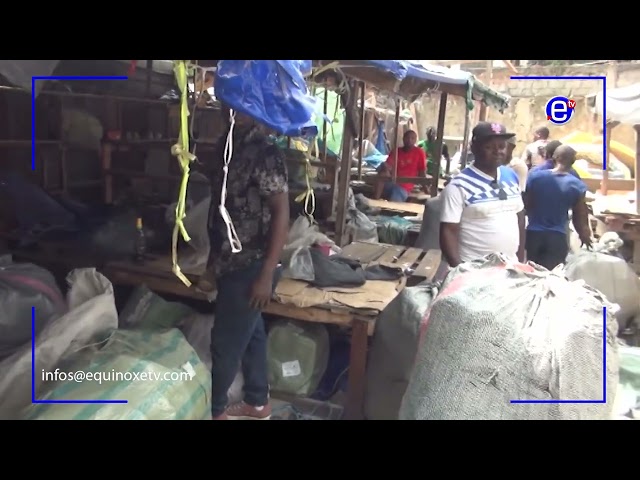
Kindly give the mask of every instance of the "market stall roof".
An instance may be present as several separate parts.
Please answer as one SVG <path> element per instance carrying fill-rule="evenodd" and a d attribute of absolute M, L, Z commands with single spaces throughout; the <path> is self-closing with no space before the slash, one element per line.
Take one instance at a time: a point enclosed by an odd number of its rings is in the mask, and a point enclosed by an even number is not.
<path fill-rule="evenodd" d="M 418 60 L 319 60 L 320 64 L 326 67 L 332 65 L 341 70 L 346 74 L 365 82 L 382 90 L 390 91 L 409 99 L 414 100 L 424 93 L 435 90 L 466 98 L 469 110 L 473 108 L 473 100 L 480 101 L 491 107 L 503 112 L 509 105 L 510 97 L 494 90 L 485 85 L 469 72 L 449 68 L 431 64 Z"/>
<path fill-rule="evenodd" d="M 608 121 L 615 121 L 627 124 L 634 125 L 640 124 L 640 82 L 630 86 L 606 90 L 606 117 Z M 602 116 L 605 111 L 605 106 L 603 100 L 603 91 L 587 96 L 587 103 L 597 114 Z"/>

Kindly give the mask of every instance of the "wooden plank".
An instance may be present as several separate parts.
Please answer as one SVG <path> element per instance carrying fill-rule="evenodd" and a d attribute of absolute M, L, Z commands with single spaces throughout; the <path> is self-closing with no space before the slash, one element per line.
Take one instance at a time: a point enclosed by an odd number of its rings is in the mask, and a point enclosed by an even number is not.
<path fill-rule="evenodd" d="M 610 194 L 614 191 L 618 191 L 625 192 L 634 191 L 635 187 L 634 180 L 632 179 L 607 179 L 607 193 Z M 583 181 L 586 185 L 588 190 L 592 192 L 596 192 L 601 190 L 601 179 L 587 178 L 582 178 Z"/>
<path fill-rule="evenodd" d="M 388 245 L 385 252 L 379 258 L 375 263 L 395 263 L 400 255 L 404 251 L 406 247 L 400 246 Z"/>
<path fill-rule="evenodd" d="M 370 207 L 376 208 L 403 213 L 410 213 L 421 216 L 424 214 L 424 205 L 420 204 L 413 203 L 407 202 L 391 202 L 384 200 L 380 200 L 368 199 L 368 203 Z"/>
<path fill-rule="evenodd" d="M 119 270 L 114 268 L 106 267 L 102 272 L 113 284 L 118 285 L 138 286 L 144 284 L 152 291 L 205 301 L 208 301 L 205 295 L 196 290 L 193 286 L 190 288 L 186 287 L 177 277 L 171 278 L 156 276 L 146 273 Z M 195 285 L 195 278 L 190 278 Z"/>
<path fill-rule="evenodd" d="M 385 252 L 385 245 L 373 243 L 359 242 L 354 242 L 342 248 L 341 256 L 358 261 L 365 264 L 370 262 L 380 257 Z"/>
<path fill-rule="evenodd" d="M 417 261 L 419 257 L 424 254 L 424 251 L 420 249 L 411 247 L 406 250 L 399 258 L 397 262 L 398 264 L 407 266 L 407 268 L 412 268 Z"/>
<path fill-rule="evenodd" d="M 431 281 L 435 275 L 437 271 L 441 261 L 441 250 L 433 249 L 428 251 L 424 257 L 414 271 L 413 276 L 425 277 L 429 281 Z"/>
<path fill-rule="evenodd" d="M 282 304 L 272 300 L 262 312 L 296 320 L 317 323 L 332 324 L 347 327 L 351 327 L 353 323 L 354 318 L 353 314 L 332 311 L 317 307 L 302 308 L 292 305 Z M 371 319 L 368 323 L 368 335 L 372 336 L 375 328 L 375 320 Z"/>

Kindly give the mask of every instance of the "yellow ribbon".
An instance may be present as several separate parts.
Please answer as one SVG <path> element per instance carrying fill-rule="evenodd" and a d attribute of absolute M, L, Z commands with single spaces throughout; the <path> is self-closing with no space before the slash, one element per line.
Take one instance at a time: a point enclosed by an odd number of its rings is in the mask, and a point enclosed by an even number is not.
<path fill-rule="evenodd" d="M 180 117 L 180 127 L 178 143 L 171 147 L 172 156 L 176 156 L 183 173 L 179 191 L 175 214 L 175 224 L 172 237 L 172 271 L 187 287 L 191 287 L 191 282 L 182 272 L 178 264 L 178 254 L 177 249 L 179 232 L 186 243 L 191 240 L 184 226 L 183 220 L 186 215 L 186 198 L 188 182 L 190 170 L 190 164 L 197 158 L 189 150 L 189 136 L 188 121 L 189 113 L 187 100 L 188 96 L 187 65 L 186 61 L 177 59 L 174 63 L 174 72 L 181 94 Z"/>

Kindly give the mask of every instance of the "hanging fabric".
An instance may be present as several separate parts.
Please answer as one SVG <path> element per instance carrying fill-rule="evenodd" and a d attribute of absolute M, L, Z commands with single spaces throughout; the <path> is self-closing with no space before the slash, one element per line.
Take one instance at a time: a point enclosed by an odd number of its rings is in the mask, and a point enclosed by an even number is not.
<path fill-rule="evenodd" d="M 385 130 L 385 124 L 384 120 L 377 120 L 377 138 L 375 147 L 380 153 L 385 154 L 389 153 L 387 146 L 387 142 Z"/>
<path fill-rule="evenodd" d="M 188 288 L 192 284 L 182 272 L 178 264 L 178 256 L 177 252 L 178 240 L 178 235 L 181 234 L 185 242 L 189 242 L 191 240 L 184 226 L 183 221 L 186 215 L 186 198 L 190 169 L 190 164 L 196 160 L 196 156 L 189 152 L 189 124 L 188 120 L 189 114 L 187 99 L 188 95 L 187 66 L 186 61 L 182 60 L 174 61 L 174 72 L 177 84 L 181 93 L 180 112 L 180 126 L 178 143 L 172 146 L 171 151 L 172 155 L 177 158 L 183 175 L 181 181 L 175 212 L 175 224 L 172 237 L 172 271 Z"/>

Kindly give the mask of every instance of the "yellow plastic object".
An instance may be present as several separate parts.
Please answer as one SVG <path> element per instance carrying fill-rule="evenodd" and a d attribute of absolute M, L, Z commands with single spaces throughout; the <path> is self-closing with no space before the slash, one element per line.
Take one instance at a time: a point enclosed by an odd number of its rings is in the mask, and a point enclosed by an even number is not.
<path fill-rule="evenodd" d="M 610 143 L 610 152 L 627 167 L 633 172 L 635 171 L 635 151 L 631 148 L 619 142 L 612 140 Z M 575 131 L 559 140 L 563 143 L 574 143 L 583 144 L 587 143 L 591 144 L 602 145 L 603 139 L 602 135 L 593 136 L 581 131 Z"/>
<path fill-rule="evenodd" d="M 185 60 L 176 60 L 174 63 L 174 71 L 177 83 L 181 93 L 180 127 L 178 143 L 171 148 L 172 155 L 176 156 L 183 173 L 175 213 L 175 225 L 172 237 L 172 271 L 188 288 L 192 284 L 182 272 L 178 264 L 177 252 L 178 238 L 178 234 L 181 234 L 185 242 L 189 242 L 190 238 L 184 226 L 183 221 L 186 215 L 186 196 L 191 162 L 195 161 L 196 157 L 189 152 L 189 136 L 188 121 L 189 113 L 187 101 L 188 90 L 187 83 L 187 65 Z"/>

